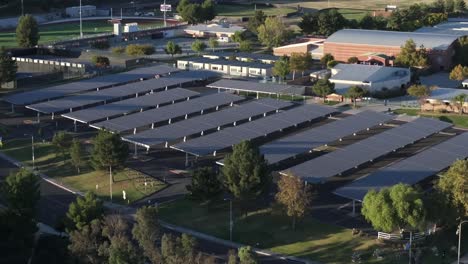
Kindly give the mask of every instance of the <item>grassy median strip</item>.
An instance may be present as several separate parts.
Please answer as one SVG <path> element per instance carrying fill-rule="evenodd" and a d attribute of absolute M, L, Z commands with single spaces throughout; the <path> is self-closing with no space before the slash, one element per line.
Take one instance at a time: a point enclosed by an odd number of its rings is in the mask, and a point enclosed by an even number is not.
<path fill-rule="evenodd" d="M 409 108 L 406 109 L 404 108 L 400 109 L 396 109 L 394 112 L 398 114 L 406 114 L 411 116 L 415 116 L 419 115 L 419 116 L 435 118 L 439 119 L 439 120 L 451 123 L 455 126 L 463 128 L 468 128 L 468 115 L 451 114 L 447 113 L 427 112 L 428 111 L 421 112 L 419 109 Z"/>
<path fill-rule="evenodd" d="M 48 142 L 35 142 L 35 165 L 38 170 L 57 181 L 71 188 L 82 192 L 91 191 L 103 199 L 109 199 L 110 194 L 109 189 L 109 172 L 105 170 L 100 171 L 96 171 L 90 166 L 89 162 L 81 168 L 80 174 L 71 163 L 68 153 L 63 156 Z M 166 184 L 132 169 L 126 168 L 114 173 L 113 194 L 113 201 L 124 204 L 131 203 L 148 195 L 164 188 Z M 5 141 L 3 146 L 0 151 L 9 156 L 24 163 L 26 166 L 32 166 L 32 156 L 31 139 L 15 139 Z M 123 200 L 123 191 L 126 191 L 126 200 Z"/>

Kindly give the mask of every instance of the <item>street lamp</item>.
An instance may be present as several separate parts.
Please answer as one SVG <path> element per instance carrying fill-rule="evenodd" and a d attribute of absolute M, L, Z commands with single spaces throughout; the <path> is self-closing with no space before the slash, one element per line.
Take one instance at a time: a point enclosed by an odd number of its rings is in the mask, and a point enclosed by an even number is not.
<path fill-rule="evenodd" d="M 462 220 L 458 226 L 456 234 L 458 234 L 459 238 L 458 245 L 458 254 L 457 263 L 460 264 L 461 252 L 461 245 L 462 229 L 462 224 L 467 223 L 468 223 L 468 220 L 464 220 L 463 222 Z"/>
<path fill-rule="evenodd" d="M 231 241 L 232 241 L 233 227 L 233 218 L 232 203 L 232 199 L 233 201 L 232 197 L 228 196 L 227 195 L 224 199 L 224 201 L 229 201 L 230 205 L 230 215 L 229 228 L 230 236 L 229 234 L 230 240 Z"/>
<path fill-rule="evenodd" d="M 32 166 L 34 172 L 35 166 L 35 157 L 34 142 L 34 134 L 25 134 L 23 135 L 27 136 L 31 135 L 31 142 L 32 158 Z"/>
<path fill-rule="evenodd" d="M 80 24 L 80 38 L 83 38 L 83 34 L 82 21 L 82 0 L 80 0 L 79 4 L 79 8 Z"/>

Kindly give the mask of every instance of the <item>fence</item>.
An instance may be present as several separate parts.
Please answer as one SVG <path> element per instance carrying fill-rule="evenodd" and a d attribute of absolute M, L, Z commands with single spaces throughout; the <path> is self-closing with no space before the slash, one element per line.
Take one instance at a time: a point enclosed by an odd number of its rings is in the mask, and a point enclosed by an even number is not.
<path fill-rule="evenodd" d="M 408 232 L 404 232 L 400 234 L 378 232 L 378 239 L 394 241 L 405 241 L 410 240 L 410 233 Z M 412 236 L 412 240 L 416 241 L 424 238 L 431 234 L 431 232 L 421 232 L 417 233 L 413 233 Z"/>
<path fill-rule="evenodd" d="M 12 57 L 12 59 L 16 61 L 18 66 L 18 71 L 23 72 L 63 72 L 63 76 L 65 79 L 77 77 L 83 75 L 86 71 L 86 64 L 70 62 L 66 61 L 50 60 L 39 59 L 18 57 Z"/>

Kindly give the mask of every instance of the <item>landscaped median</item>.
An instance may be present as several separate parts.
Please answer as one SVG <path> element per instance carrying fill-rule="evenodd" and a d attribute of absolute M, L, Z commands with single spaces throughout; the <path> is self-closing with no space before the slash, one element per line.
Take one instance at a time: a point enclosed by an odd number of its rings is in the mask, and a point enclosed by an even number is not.
<path fill-rule="evenodd" d="M 47 142 L 35 142 L 34 146 L 35 150 L 35 168 L 58 183 L 80 192 L 92 191 L 99 197 L 105 200 L 109 200 L 109 172 L 105 170 L 94 170 L 88 162 L 81 168 L 79 173 L 71 163 L 70 158 L 67 152 L 63 158 L 51 143 Z M 127 168 L 114 172 L 113 195 L 113 202 L 124 204 L 131 203 L 164 188 L 166 184 L 153 178 L 132 169 Z M 27 166 L 32 166 L 32 157 L 31 138 L 27 139 L 21 139 L 5 140 L 0 151 L 8 156 L 21 162 Z M 126 194 L 126 200 L 123 200 L 123 190 Z M 84 158 L 88 160 L 89 156 Z"/>
<path fill-rule="evenodd" d="M 420 109 L 412 108 L 400 108 L 402 109 L 397 109 L 393 111 L 397 114 L 406 114 L 411 116 L 415 116 L 419 115 L 419 116 L 436 118 L 442 121 L 448 122 L 453 124 L 454 126 L 462 128 L 468 128 L 468 115 L 464 114 L 465 115 L 455 114 L 443 113 L 433 112 L 429 112 L 425 111 L 421 112 Z"/>

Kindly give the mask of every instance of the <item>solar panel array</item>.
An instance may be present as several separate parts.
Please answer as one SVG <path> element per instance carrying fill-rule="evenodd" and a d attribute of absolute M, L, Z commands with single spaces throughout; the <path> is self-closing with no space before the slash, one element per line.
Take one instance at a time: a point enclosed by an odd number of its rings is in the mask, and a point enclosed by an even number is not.
<path fill-rule="evenodd" d="M 188 98 L 199 95 L 199 93 L 181 88 L 175 88 L 169 90 L 146 95 L 103 105 L 73 112 L 61 115 L 64 117 L 84 123 L 90 123 L 105 119 L 124 115 L 138 111 L 156 107 L 162 104 L 168 103 Z"/>
<path fill-rule="evenodd" d="M 337 111 L 334 108 L 316 105 L 303 105 L 301 106 L 259 119 L 233 127 L 227 128 L 217 132 L 201 137 L 171 146 L 172 148 L 198 156 L 213 154 L 217 151 L 227 148 L 246 140 L 250 140 L 276 132 L 296 125 L 322 117 Z"/>
<path fill-rule="evenodd" d="M 72 94 L 93 90 L 100 88 L 105 88 L 120 84 L 123 84 L 141 79 L 153 78 L 156 75 L 160 75 L 180 71 L 180 70 L 164 65 L 159 65 L 155 66 L 135 69 L 127 72 L 107 75 L 89 79 L 79 81 L 36 90 L 28 92 L 14 94 L 4 98 L 4 100 L 15 105 L 26 105 L 38 102 L 57 98 Z"/>
<path fill-rule="evenodd" d="M 130 142 L 138 144 L 149 148 L 150 147 L 165 143 L 189 136 L 197 134 L 210 129 L 216 128 L 242 120 L 253 117 L 290 106 L 293 104 L 282 100 L 276 100 L 265 98 L 228 108 L 215 112 L 195 117 L 155 129 L 151 130 L 147 130 L 136 134 L 123 137 L 124 140 Z"/>
<path fill-rule="evenodd" d="M 296 86 L 279 84 L 269 83 L 263 83 L 247 81 L 233 80 L 226 79 L 222 79 L 209 85 L 206 86 L 212 88 L 217 88 L 231 90 L 235 90 L 255 92 L 267 93 L 274 94 L 281 93 L 285 93 L 295 90 L 293 89 L 298 89 L 302 86 Z"/>
<path fill-rule="evenodd" d="M 328 178 L 347 171 L 360 165 L 373 160 L 391 152 L 444 129 L 451 126 L 449 123 L 427 118 L 420 118 L 395 128 L 390 129 L 381 133 L 327 154 L 290 168 L 285 172 L 300 177 L 309 182 L 320 182 Z"/>
<path fill-rule="evenodd" d="M 64 98 L 40 103 L 27 106 L 27 108 L 46 114 L 65 112 L 76 108 L 83 107 L 104 102 L 117 100 L 153 91 L 154 90 L 158 90 L 177 85 L 194 81 L 197 79 L 191 78 L 180 78 L 176 76 L 174 77 L 152 79 L 136 83 L 132 83 L 101 90 L 70 96 Z"/>
<path fill-rule="evenodd" d="M 413 185 L 429 177 L 434 175 L 448 167 L 458 159 L 463 159 L 468 157 L 468 133 L 464 133 L 434 146 L 411 157 L 381 169 L 365 177 L 359 179 L 347 185 L 336 190 L 334 194 L 352 199 L 362 201 L 367 193 L 372 189 L 379 190 L 386 187 L 390 187 L 399 183 Z"/>
<path fill-rule="evenodd" d="M 190 100 L 142 112 L 105 121 L 96 123 L 90 126 L 98 129 L 102 128 L 114 132 L 122 132 L 168 120 L 201 111 L 239 101 L 244 100 L 245 98 L 228 93 L 215 93 Z"/>
<path fill-rule="evenodd" d="M 273 164 L 306 152 L 320 146 L 325 145 L 357 132 L 377 125 L 393 119 L 390 115 L 372 111 L 364 111 L 355 115 L 318 127 L 312 128 L 296 134 L 276 140 L 259 147 L 260 152 L 270 164 Z"/>

